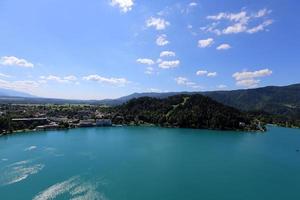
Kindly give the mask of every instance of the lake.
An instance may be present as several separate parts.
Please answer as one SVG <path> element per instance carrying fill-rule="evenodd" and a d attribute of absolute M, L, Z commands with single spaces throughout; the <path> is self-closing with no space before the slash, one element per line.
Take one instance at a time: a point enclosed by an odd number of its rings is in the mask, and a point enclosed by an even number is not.
<path fill-rule="evenodd" d="M 150 127 L 117 127 L 74 129 L 70 130 L 26 133 L 0 137 L 0 199 L 6 200 L 49 199 L 88 199 L 123 200 L 207 200 L 264 200 L 269 199 L 276 200 L 289 199 L 293 200 L 300 199 L 300 151 L 300 130 L 275 127 L 270 126 L 267 133 L 256 133 L 226 132 L 206 130 L 181 129 Z"/>

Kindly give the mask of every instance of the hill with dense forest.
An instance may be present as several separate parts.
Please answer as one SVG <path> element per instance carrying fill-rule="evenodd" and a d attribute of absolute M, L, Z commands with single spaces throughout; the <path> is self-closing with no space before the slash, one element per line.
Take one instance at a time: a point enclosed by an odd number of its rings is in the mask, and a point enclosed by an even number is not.
<path fill-rule="evenodd" d="M 151 124 L 170 127 L 197 128 L 227 130 L 258 130 L 257 122 L 246 114 L 236 109 L 217 102 L 208 97 L 198 94 L 192 95 L 177 95 L 164 98 L 142 97 L 133 99 L 122 105 L 115 108 L 115 114 L 113 120 L 114 124 Z"/>

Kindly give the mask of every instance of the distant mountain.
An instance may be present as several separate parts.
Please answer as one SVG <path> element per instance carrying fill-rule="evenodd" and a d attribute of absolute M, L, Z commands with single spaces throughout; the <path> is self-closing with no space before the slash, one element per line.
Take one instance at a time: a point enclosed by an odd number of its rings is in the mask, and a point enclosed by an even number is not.
<path fill-rule="evenodd" d="M 270 86 L 261 88 L 240 90 L 227 91 L 223 91 L 205 92 L 203 94 L 208 96 L 215 100 L 220 102 L 226 105 L 232 106 L 239 109 L 247 111 L 263 111 L 271 114 L 280 115 L 284 115 L 300 119 L 300 84 L 293 84 L 295 85 L 283 86 Z"/>
<path fill-rule="evenodd" d="M 31 97 L 35 97 L 35 96 L 28 93 L 22 92 L 17 91 L 9 89 L 0 88 L 0 96 L 3 97 L 28 97 L 26 98 Z"/>
<path fill-rule="evenodd" d="M 164 98 L 142 97 L 132 99 L 118 107 L 115 107 L 116 111 L 114 114 L 113 122 L 116 124 L 152 124 L 170 127 L 200 128 L 209 129 L 232 130 L 257 130 L 259 126 L 255 120 L 237 109 L 227 106 L 215 101 L 208 97 L 198 94 L 192 95 L 177 95 Z"/>
<path fill-rule="evenodd" d="M 135 93 L 128 96 L 122 97 L 106 103 L 120 104 L 124 103 L 131 99 L 136 98 L 143 97 L 166 98 L 170 96 L 181 94 L 186 94 L 190 95 L 195 94 L 202 94 L 206 96 L 210 97 L 215 100 L 226 105 L 234 107 L 246 111 L 263 111 L 271 114 L 280 115 L 286 115 L 291 117 L 300 119 L 300 84 L 293 84 L 295 85 L 283 86 L 271 86 L 259 88 L 227 91 L 220 91 L 198 92 L 181 92 L 159 93 Z"/>

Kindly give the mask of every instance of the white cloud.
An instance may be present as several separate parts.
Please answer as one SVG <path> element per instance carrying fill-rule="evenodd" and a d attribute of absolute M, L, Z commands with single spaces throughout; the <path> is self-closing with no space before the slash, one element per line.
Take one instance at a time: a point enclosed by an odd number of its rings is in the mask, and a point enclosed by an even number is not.
<path fill-rule="evenodd" d="M 227 50 L 231 48 L 232 47 L 228 44 L 222 44 L 220 45 L 215 49 L 220 50 Z"/>
<path fill-rule="evenodd" d="M 234 77 L 236 81 L 236 85 L 249 88 L 253 87 L 257 87 L 260 82 L 261 81 L 256 78 L 270 76 L 272 73 L 272 71 L 268 69 L 261 69 L 263 70 L 251 71 L 253 72 L 249 71 L 237 72 L 232 75 L 233 79 Z"/>
<path fill-rule="evenodd" d="M 196 75 L 201 76 L 207 75 L 208 71 L 204 70 L 198 70 L 196 73 Z"/>
<path fill-rule="evenodd" d="M 33 68 L 34 66 L 35 65 L 30 62 L 24 59 L 15 57 L 16 56 L 4 56 L 0 58 L 0 65 L 9 66 L 16 66 L 28 68 Z"/>
<path fill-rule="evenodd" d="M 162 18 L 158 18 L 153 17 L 149 18 L 146 22 L 146 26 L 149 27 L 155 27 L 156 30 L 164 30 L 168 25 L 169 27 L 170 23 L 164 19 Z"/>
<path fill-rule="evenodd" d="M 247 33 L 253 34 L 254 33 L 265 30 L 265 28 L 273 23 L 273 20 L 267 20 L 265 21 L 261 24 L 260 24 L 257 26 L 247 30 Z"/>
<path fill-rule="evenodd" d="M 253 71 L 249 71 L 237 72 L 232 75 L 237 81 L 247 79 L 251 79 L 261 77 L 269 76 L 273 73 L 272 72 L 270 69 L 261 69 L 263 70 Z"/>
<path fill-rule="evenodd" d="M 129 83 L 129 81 L 127 79 L 123 78 L 112 78 L 114 77 L 109 78 L 100 76 L 96 74 L 92 75 L 91 75 L 83 77 L 83 80 L 91 81 L 95 81 L 95 82 L 108 84 L 118 86 L 123 86 Z"/>
<path fill-rule="evenodd" d="M 209 72 L 206 70 L 198 70 L 196 73 L 196 75 L 201 76 L 213 77 L 217 76 L 217 72 Z"/>
<path fill-rule="evenodd" d="M 179 60 L 173 60 L 169 61 L 162 61 L 159 63 L 159 67 L 163 69 L 166 69 L 175 68 L 179 66 L 180 62 Z"/>
<path fill-rule="evenodd" d="M 227 85 L 221 84 L 216 87 L 219 89 L 223 89 L 227 88 Z"/>
<path fill-rule="evenodd" d="M 176 55 L 175 52 L 171 51 L 163 51 L 160 53 L 160 57 L 172 57 Z"/>
<path fill-rule="evenodd" d="M 77 77 L 73 75 L 68 75 L 70 76 L 66 76 L 62 79 L 69 81 L 76 81 L 77 79 Z"/>
<path fill-rule="evenodd" d="M 77 77 L 73 75 L 71 75 L 63 77 L 53 75 L 50 75 L 46 76 L 40 76 L 40 83 L 46 83 L 48 81 L 54 81 L 60 83 L 72 83 L 77 80 Z"/>
<path fill-rule="evenodd" d="M 134 4 L 134 0 L 111 0 L 111 5 L 114 6 L 118 6 L 121 10 L 121 11 L 125 13 L 131 10 Z"/>
<path fill-rule="evenodd" d="M 0 77 L 9 78 L 11 78 L 11 76 L 3 73 L 0 73 Z"/>
<path fill-rule="evenodd" d="M 214 41 L 213 38 L 209 38 L 207 39 L 199 40 L 198 43 L 198 47 L 203 48 L 204 48 L 208 47 L 212 45 Z"/>
<path fill-rule="evenodd" d="M 238 33 L 245 32 L 247 29 L 246 25 L 242 23 L 238 23 L 234 24 L 230 26 L 229 26 L 222 31 L 223 34 L 234 34 Z"/>
<path fill-rule="evenodd" d="M 217 76 L 217 72 L 209 72 L 208 74 L 207 72 L 207 77 L 213 77 Z"/>
<path fill-rule="evenodd" d="M 198 5 L 197 2 L 193 2 L 189 3 L 190 8 L 191 7 L 194 7 Z"/>
<path fill-rule="evenodd" d="M 268 19 L 264 19 L 271 13 L 271 10 L 266 9 L 262 9 L 257 12 L 253 13 L 249 13 L 246 11 L 241 11 L 237 13 L 230 13 L 222 12 L 216 15 L 207 16 L 207 19 L 215 21 L 210 25 L 201 28 L 201 30 L 214 33 L 218 35 L 225 34 L 250 33 L 248 34 L 250 34 L 265 30 L 265 28 L 273 23 L 273 20 Z M 260 21 L 258 20 L 263 20 L 263 22 L 253 27 L 249 27 L 250 21 L 252 25 L 254 20 L 255 21 Z M 227 22 L 225 27 L 220 27 L 221 22 L 223 21 L 225 20 L 231 25 L 227 25 Z"/>
<path fill-rule="evenodd" d="M 152 65 L 155 63 L 152 59 L 144 58 L 140 58 L 136 60 L 137 62 L 141 64 Z"/>
<path fill-rule="evenodd" d="M 153 74 L 154 72 L 154 68 L 152 67 L 147 67 L 145 73 L 149 75 Z"/>
<path fill-rule="evenodd" d="M 24 81 L 7 81 L 0 79 L 0 88 L 10 89 L 25 92 L 31 92 L 35 90 L 35 89 L 39 87 L 39 83 L 35 81 L 26 80 Z"/>
<path fill-rule="evenodd" d="M 202 87 L 198 85 L 194 82 L 190 81 L 188 78 L 184 77 L 176 77 L 175 80 L 178 85 L 182 85 L 188 87 L 195 88 L 193 89 L 198 89 L 202 88 Z"/>
<path fill-rule="evenodd" d="M 167 36 L 164 34 L 160 35 L 159 35 L 156 40 L 156 44 L 159 46 L 164 46 L 170 43 L 169 42 L 167 39 Z"/>

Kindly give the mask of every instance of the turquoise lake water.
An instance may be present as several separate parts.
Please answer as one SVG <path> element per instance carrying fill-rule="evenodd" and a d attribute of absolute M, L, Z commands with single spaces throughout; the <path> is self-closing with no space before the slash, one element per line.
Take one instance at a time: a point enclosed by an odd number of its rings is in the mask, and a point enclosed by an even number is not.
<path fill-rule="evenodd" d="M 18 134 L 0 137 L 0 200 L 53 199 L 94 199 L 117 200 L 241 200 L 300 200 L 300 151 L 300 129 L 293 129 L 270 127 L 267 133 L 261 134 L 185 129 L 179 129 L 148 127 L 111 127 L 107 128 L 92 128 Z"/>

